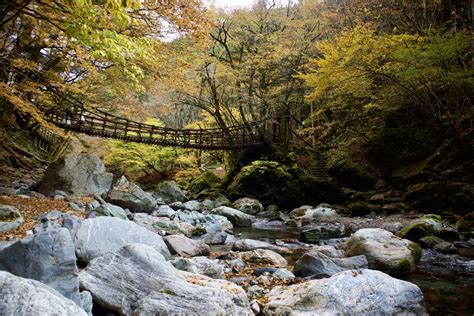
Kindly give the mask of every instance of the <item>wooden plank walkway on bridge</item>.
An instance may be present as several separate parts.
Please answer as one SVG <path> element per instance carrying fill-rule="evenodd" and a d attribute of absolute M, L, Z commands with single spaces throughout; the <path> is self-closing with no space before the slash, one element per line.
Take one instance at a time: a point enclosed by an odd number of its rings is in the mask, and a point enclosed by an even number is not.
<path fill-rule="evenodd" d="M 174 129 L 156 126 L 133 121 L 97 110 L 88 110 L 81 106 L 75 106 L 67 110 L 51 111 L 46 114 L 46 119 L 60 128 L 93 136 L 154 145 L 211 150 L 236 150 L 262 146 L 263 144 L 261 133 L 269 129 L 268 122 L 254 123 L 247 124 L 225 128 L 207 129 Z M 274 126 L 271 131 L 275 132 Z"/>

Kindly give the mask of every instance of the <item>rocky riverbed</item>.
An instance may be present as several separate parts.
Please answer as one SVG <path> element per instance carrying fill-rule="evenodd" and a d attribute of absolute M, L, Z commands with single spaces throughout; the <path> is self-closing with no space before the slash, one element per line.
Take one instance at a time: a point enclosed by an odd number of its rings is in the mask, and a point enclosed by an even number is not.
<path fill-rule="evenodd" d="M 459 232 L 436 215 L 398 214 L 382 217 L 347 217 L 338 205 L 302 206 L 293 210 L 281 210 L 275 205 L 264 206 L 257 200 L 245 197 L 231 202 L 225 196 L 216 195 L 198 200 L 191 199 L 173 182 L 163 182 L 154 192 L 147 192 L 123 177 L 114 182 L 97 157 L 84 154 L 77 154 L 49 168 L 37 192 L 32 185 L 20 181 L 5 183 L 0 189 L 0 266 L 0 315 L 39 314 L 80 315 L 93 314 L 145 315 L 152 314 L 242 315 L 353 314 L 405 314 L 409 315 L 450 314 L 472 315 L 474 308 L 472 297 L 474 290 L 474 240 Z"/>

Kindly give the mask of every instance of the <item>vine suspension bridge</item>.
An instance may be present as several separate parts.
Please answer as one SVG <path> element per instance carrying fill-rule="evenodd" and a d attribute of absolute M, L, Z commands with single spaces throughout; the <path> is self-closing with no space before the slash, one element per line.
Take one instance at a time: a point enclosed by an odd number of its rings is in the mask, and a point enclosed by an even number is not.
<path fill-rule="evenodd" d="M 109 138 L 130 142 L 142 143 L 152 145 L 166 146 L 207 150 L 235 150 L 263 146 L 262 137 L 264 133 L 275 140 L 278 134 L 278 125 L 274 123 L 270 119 L 226 128 L 202 129 L 175 129 L 146 124 L 113 115 L 96 109 L 89 110 L 80 105 L 76 105 L 66 110 L 51 110 L 45 113 L 47 121 L 63 129 L 98 137 Z"/>

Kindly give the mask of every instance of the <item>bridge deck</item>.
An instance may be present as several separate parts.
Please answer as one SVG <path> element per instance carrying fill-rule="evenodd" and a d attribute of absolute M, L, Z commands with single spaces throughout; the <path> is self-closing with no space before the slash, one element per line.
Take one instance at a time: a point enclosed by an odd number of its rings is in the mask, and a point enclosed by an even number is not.
<path fill-rule="evenodd" d="M 226 128 L 210 129 L 175 129 L 160 127 L 133 121 L 97 110 L 90 111 L 82 107 L 75 107 L 71 110 L 54 111 L 47 113 L 46 117 L 48 121 L 64 129 L 89 135 L 126 141 L 155 145 L 212 150 L 235 150 L 261 146 L 263 143 L 259 133 L 265 129 L 265 125 L 254 123 Z"/>

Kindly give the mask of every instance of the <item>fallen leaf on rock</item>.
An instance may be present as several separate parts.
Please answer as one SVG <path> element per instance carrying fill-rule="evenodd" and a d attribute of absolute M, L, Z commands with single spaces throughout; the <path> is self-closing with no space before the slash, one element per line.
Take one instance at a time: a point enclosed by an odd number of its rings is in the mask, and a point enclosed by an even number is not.
<path fill-rule="evenodd" d="M 74 210 L 70 207 L 68 202 L 61 200 L 56 200 L 49 198 L 32 198 L 28 199 L 18 196 L 0 196 L 0 204 L 9 205 L 18 208 L 24 220 L 24 224 L 10 232 L 0 232 L 0 240 L 14 240 L 23 238 L 28 236 L 27 232 L 34 229 L 38 222 L 34 219 L 38 216 L 49 212 L 55 210 L 63 212 L 69 212 L 79 217 L 84 218 L 85 214 Z M 89 202 L 89 198 L 81 198 L 74 202 Z"/>

